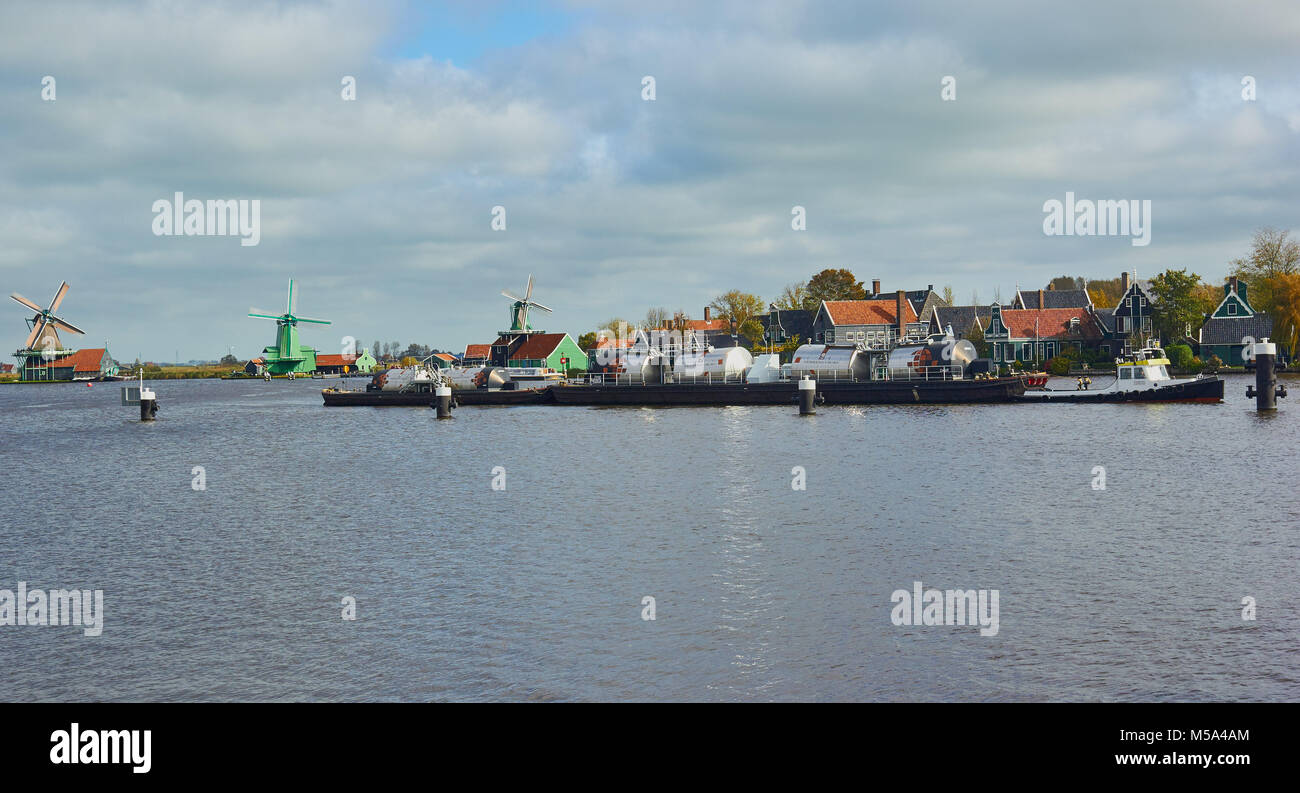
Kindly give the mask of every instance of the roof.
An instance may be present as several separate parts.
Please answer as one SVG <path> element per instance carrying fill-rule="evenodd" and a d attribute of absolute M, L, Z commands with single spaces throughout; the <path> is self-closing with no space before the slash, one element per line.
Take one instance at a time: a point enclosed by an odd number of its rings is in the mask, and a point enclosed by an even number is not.
<path fill-rule="evenodd" d="M 1025 309 L 1035 309 L 1044 308 L 1048 309 L 1063 308 L 1085 308 L 1092 305 L 1091 301 L 1086 290 L 1042 290 L 1044 306 L 1039 306 L 1039 290 L 1018 290 L 1017 297 L 1021 306 Z"/>
<path fill-rule="evenodd" d="M 490 344 L 467 344 L 463 357 L 466 358 L 490 358 Z"/>
<path fill-rule="evenodd" d="M 1113 308 L 1096 308 L 1094 313 L 1098 321 L 1102 326 L 1107 334 L 1115 334 L 1115 320 Z"/>
<path fill-rule="evenodd" d="M 100 372 L 106 352 L 106 348 L 90 348 L 78 350 L 70 355 L 61 357 L 46 364 L 27 367 L 31 369 L 44 368 L 65 368 L 70 366 L 74 367 L 74 372 Z"/>
<path fill-rule="evenodd" d="M 969 331 L 978 319 L 982 329 L 986 328 L 991 314 L 991 306 L 935 306 L 933 318 L 940 331 L 951 325 L 955 334 L 962 334 Z"/>
<path fill-rule="evenodd" d="M 727 320 L 721 319 L 712 319 L 708 320 L 685 320 L 683 330 L 708 331 L 730 331 L 730 324 Z"/>
<path fill-rule="evenodd" d="M 842 301 L 824 301 L 823 305 L 832 324 L 836 326 L 845 325 L 897 325 L 897 300 L 882 299 Z M 916 322 L 918 319 L 916 311 L 910 301 L 904 300 L 904 322 Z"/>
<path fill-rule="evenodd" d="M 1241 345 L 1245 337 L 1251 337 L 1257 340 L 1261 338 L 1271 336 L 1273 327 L 1272 318 L 1266 314 L 1258 312 L 1249 316 L 1211 318 L 1206 320 L 1200 331 L 1200 343 L 1204 345 Z"/>
<path fill-rule="evenodd" d="M 446 353 L 433 353 L 432 357 L 449 362 L 453 362 L 457 359 L 452 354 Z"/>
<path fill-rule="evenodd" d="M 1084 309 L 1074 308 L 1034 310 L 1024 309 L 1002 309 L 1001 314 L 1003 323 L 1009 330 L 1009 338 L 1045 339 L 1056 338 L 1101 338 L 1101 333 L 1096 323 L 1092 322 L 1090 312 Z M 1070 331 L 1070 321 L 1074 317 L 1080 321 L 1076 332 Z"/>
<path fill-rule="evenodd" d="M 336 354 L 316 354 L 316 366 L 340 366 L 354 364 L 358 355 Z"/>
<path fill-rule="evenodd" d="M 531 360 L 548 358 L 556 349 L 563 340 L 568 337 L 566 333 L 547 333 L 543 334 L 533 334 L 509 356 L 511 360 Z M 505 339 L 499 338 L 497 344 L 506 344 Z"/>

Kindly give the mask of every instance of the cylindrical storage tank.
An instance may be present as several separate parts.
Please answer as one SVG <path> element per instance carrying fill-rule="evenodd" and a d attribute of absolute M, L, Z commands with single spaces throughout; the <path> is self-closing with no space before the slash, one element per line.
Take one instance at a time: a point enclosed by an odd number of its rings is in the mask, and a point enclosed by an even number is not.
<path fill-rule="evenodd" d="M 674 367 L 674 374 L 677 381 L 688 383 L 698 379 L 711 380 L 742 380 L 746 371 L 753 365 L 753 358 L 749 351 L 741 347 L 730 347 L 698 352 L 686 352 L 679 356 Z"/>
<path fill-rule="evenodd" d="M 754 363 L 746 373 L 745 380 L 750 383 L 762 383 L 779 381 L 781 377 L 781 367 L 778 354 L 761 354 L 754 357 Z"/>
<path fill-rule="evenodd" d="M 619 358 L 623 371 L 617 374 L 616 382 L 620 384 L 655 384 L 664 382 L 667 369 L 667 359 L 657 351 L 629 351 Z"/>
<path fill-rule="evenodd" d="M 921 344 L 901 345 L 890 351 L 887 363 L 890 376 L 942 378 L 946 376 L 963 377 L 968 366 L 979 357 L 976 348 L 970 341 L 963 339 Z M 942 370 L 928 367 L 947 367 L 956 366 L 961 368 L 947 373 Z"/>
<path fill-rule="evenodd" d="M 453 389 L 471 389 L 482 388 L 499 389 L 509 380 L 503 367 L 489 367 L 450 369 L 442 373 L 449 382 Z"/>
<path fill-rule="evenodd" d="M 793 379 L 801 378 L 806 375 L 824 380 L 871 380 L 869 356 L 855 346 L 842 346 L 811 344 L 797 348 L 788 367 L 789 377 Z"/>

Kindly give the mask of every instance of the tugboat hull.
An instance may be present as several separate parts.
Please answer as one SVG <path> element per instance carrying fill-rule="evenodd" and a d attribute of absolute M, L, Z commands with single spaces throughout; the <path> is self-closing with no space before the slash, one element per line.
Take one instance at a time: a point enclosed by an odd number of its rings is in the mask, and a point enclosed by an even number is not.
<path fill-rule="evenodd" d="M 1071 403 L 1086 402 L 1102 403 L 1137 402 L 1194 402 L 1215 403 L 1223 401 L 1226 384 L 1222 378 L 1208 377 L 1202 379 L 1177 382 L 1148 389 L 1081 391 L 1030 391 L 1019 397 L 1020 401 L 1029 402 Z"/>

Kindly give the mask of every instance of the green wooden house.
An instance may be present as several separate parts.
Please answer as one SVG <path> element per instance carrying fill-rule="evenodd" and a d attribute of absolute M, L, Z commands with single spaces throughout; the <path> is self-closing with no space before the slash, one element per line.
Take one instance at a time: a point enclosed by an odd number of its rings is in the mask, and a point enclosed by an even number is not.
<path fill-rule="evenodd" d="M 547 367 L 562 372 L 574 370 L 586 371 L 588 367 L 588 356 L 567 333 L 535 333 L 527 336 L 523 342 L 509 352 L 508 366 L 528 368 L 537 367 Z M 502 337 L 492 346 L 505 345 L 510 341 Z"/>
<path fill-rule="evenodd" d="M 1249 302 L 1247 284 L 1233 276 L 1223 285 L 1224 297 L 1214 311 L 1208 315 L 1198 334 L 1201 358 L 1206 361 L 1214 354 L 1227 365 L 1238 366 L 1244 365 L 1245 344 L 1250 340 L 1256 341 L 1272 335 L 1272 319 L 1266 313 L 1254 311 Z"/>

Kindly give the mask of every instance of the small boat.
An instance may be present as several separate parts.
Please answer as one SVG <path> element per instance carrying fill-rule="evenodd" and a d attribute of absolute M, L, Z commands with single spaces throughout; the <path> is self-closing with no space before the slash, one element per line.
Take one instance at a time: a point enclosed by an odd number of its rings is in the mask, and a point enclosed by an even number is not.
<path fill-rule="evenodd" d="M 1197 375 L 1193 378 L 1173 378 L 1168 371 L 1170 363 L 1157 343 L 1148 343 L 1148 345 L 1116 359 L 1116 372 L 1114 380 L 1100 388 L 1093 388 L 1080 378 L 1075 389 L 1053 389 L 1047 388 L 1028 391 L 1018 399 L 1027 402 L 1222 402 L 1224 394 L 1224 380 L 1216 376 Z"/>

